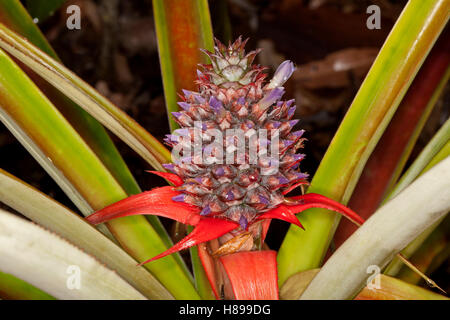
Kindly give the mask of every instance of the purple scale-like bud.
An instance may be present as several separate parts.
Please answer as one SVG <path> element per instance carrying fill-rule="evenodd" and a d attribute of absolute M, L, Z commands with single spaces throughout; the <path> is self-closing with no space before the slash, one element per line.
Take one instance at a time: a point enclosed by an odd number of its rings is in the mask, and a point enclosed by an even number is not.
<path fill-rule="evenodd" d="M 177 104 L 183 109 L 187 111 L 188 110 L 191 108 L 191 104 L 190 104 L 186 102 L 178 102 Z"/>
<path fill-rule="evenodd" d="M 222 176 L 226 173 L 225 172 L 223 167 L 219 167 L 217 168 L 216 168 L 214 173 L 215 173 L 216 176 Z"/>
<path fill-rule="evenodd" d="M 285 148 L 291 146 L 294 142 L 295 141 L 289 140 L 283 140 L 283 145 Z"/>
<path fill-rule="evenodd" d="M 200 184 L 204 183 L 203 182 L 203 178 L 201 177 L 197 177 L 193 179 Z"/>
<path fill-rule="evenodd" d="M 269 107 L 280 99 L 284 93 L 284 88 L 282 87 L 277 87 L 272 90 L 262 98 L 262 99 L 259 103 L 259 107 L 263 110 L 267 109 Z"/>
<path fill-rule="evenodd" d="M 222 102 L 215 97 L 213 96 L 211 96 L 209 102 L 209 104 L 214 111 L 218 113 L 219 112 L 220 112 L 223 107 Z"/>
<path fill-rule="evenodd" d="M 305 130 L 300 130 L 292 132 L 291 131 L 291 135 L 295 136 L 295 137 L 299 138 L 304 134 Z"/>
<path fill-rule="evenodd" d="M 205 98 L 204 98 L 199 94 L 194 94 L 194 97 L 197 103 L 202 104 L 204 104 L 206 102 Z"/>
<path fill-rule="evenodd" d="M 299 161 L 300 160 L 304 159 L 305 155 L 303 154 L 293 154 L 292 156 L 295 162 Z"/>
<path fill-rule="evenodd" d="M 167 140 L 171 142 L 178 142 L 178 140 L 179 136 L 171 134 L 167 134 L 166 137 Z"/>
<path fill-rule="evenodd" d="M 182 91 L 185 96 L 186 97 L 188 98 L 194 94 L 195 92 L 189 90 L 183 89 L 182 90 Z"/>
<path fill-rule="evenodd" d="M 229 190 L 226 195 L 225 198 L 226 200 L 231 201 L 235 199 L 233 192 L 230 190 Z"/>
<path fill-rule="evenodd" d="M 261 195 L 259 195 L 259 198 L 260 202 L 266 205 L 269 205 L 269 200 L 265 197 Z"/>
<path fill-rule="evenodd" d="M 184 202 L 185 198 L 185 195 L 183 194 L 179 194 L 179 195 L 172 197 L 172 200 L 176 202 Z"/>
<path fill-rule="evenodd" d="M 171 163 L 167 163 L 169 164 L 162 164 L 162 165 L 164 168 L 173 172 L 175 167 L 175 165 Z"/>
<path fill-rule="evenodd" d="M 290 127 L 293 127 L 300 121 L 297 119 L 293 120 L 290 120 L 289 123 Z"/>
<path fill-rule="evenodd" d="M 174 133 L 180 136 L 182 136 L 186 137 L 190 136 L 190 133 L 188 128 L 182 128 L 174 130 Z"/>
<path fill-rule="evenodd" d="M 181 112 L 172 112 L 172 115 L 178 119 L 182 114 Z"/>
<path fill-rule="evenodd" d="M 288 179 L 285 177 L 281 175 L 280 175 L 276 178 L 278 178 L 279 184 L 283 185 L 289 183 L 289 179 Z"/>
<path fill-rule="evenodd" d="M 204 207 L 200 213 L 200 215 L 205 216 L 203 215 L 207 215 L 211 213 L 211 209 L 208 204 L 206 207 Z"/>
<path fill-rule="evenodd" d="M 288 108 L 294 103 L 295 99 L 291 99 L 286 101 L 286 105 Z"/>
<path fill-rule="evenodd" d="M 295 179 L 293 180 L 297 180 L 306 179 L 309 175 L 306 173 L 298 172 L 296 171 L 292 173 L 295 175 Z"/>
<path fill-rule="evenodd" d="M 239 219 L 239 223 L 242 229 L 245 230 L 246 230 L 248 225 L 248 221 L 244 215 L 241 215 Z"/>
<path fill-rule="evenodd" d="M 273 121 L 272 123 L 271 121 L 273 128 L 278 129 L 281 125 L 282 123 L 278 121 Z"/>
<path fill-rule="evenodd" d="M 290 118 L 294 115 L 296 110 L 296 106 L 292 106 L 294 107 L 289 108 L 288 113 L 288 118 Z"/>
<path fill-rule="evenodd" d="M 240 97 L 237 101 L 238 104 L 243 105 L 245 104 L 245 97 Z"/>
<path fill-rule="evenodd" d="M 287 81 L 294 71 L 295 69 L 294 65 L 291 61 L 287 60 L 286 60 L 278 67 L 272 79 L 269 84 L 266 88 L 269 89 L 281 86 L 282 85 Z"/>
<path fill-rule="evenodd" d="M 248 129 L 250 129 L 254 128 L 255 124 L 251 121 L 247 121 L 245 124 Z"/>

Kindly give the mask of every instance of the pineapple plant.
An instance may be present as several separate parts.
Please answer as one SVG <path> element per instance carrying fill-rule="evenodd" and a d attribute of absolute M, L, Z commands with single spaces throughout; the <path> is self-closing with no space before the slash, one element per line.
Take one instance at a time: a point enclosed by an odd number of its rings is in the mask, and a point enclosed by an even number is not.
<path fill-rule="evenodd" d="M 173 162 L 162 165 L 172 173 L 151 171 L 172 183 L 174 187 L 156 188 L 117 202 L 87 217 L 88 222 L 99 224 L 114 218 L 139 214 L 151 214 L 172 218 L 182 223 L 194 225 L 196 229 L 168 250 L 144 262 L 148 263 L 180 250 L 218 238 L 220 247 L 213 252 L 204 253 L 218 257 L 244 251 L 261 250 L 271 218 L 277 218 L 302 227 L 295 214 L 311 207 L 327 208 L 343 214 L 359 224 L 363 222 L 356 213 L 335 201 L 318 194 L 310 194 L 287 198 L 285 194 L 306 183 L 307 174 L 300 171 L 300 163 L 304 156 L 296 151 L 302 147 L 304 130 L 292 130 L 299 120 L 292 120 L 296 107 L 293 100 L 281 101 L 284 91 L 283 86 L 295 69 L 292 61 L 285 61 L 278 68 L 270 82 L 265 81 L 264 67 L 252 63 L 259 49 L 245 54 L 244 47 L 246 43 L 240 36 L 235 42 L 226 46 L 216 39 L 215 52 L 203 51 L 211 59 L 211 64 L 201 65 L 203 70 L 198 72 L 198 92 L 183 90 L 182 101 L 178 103 L 182 110 L 171 114 L 181 127 L 165 137 L 165 141 L 172 149 Z M 208 278 L 214 288 L 214 277 L 209 273 Z M 202 261 L 206 264 L 204 255 Z"/>

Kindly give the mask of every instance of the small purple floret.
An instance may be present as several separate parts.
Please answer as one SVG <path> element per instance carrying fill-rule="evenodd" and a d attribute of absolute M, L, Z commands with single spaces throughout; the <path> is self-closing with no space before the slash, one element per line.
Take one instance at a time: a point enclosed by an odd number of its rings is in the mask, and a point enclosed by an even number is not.
<path fill-rule="evenodd" d="M 225 173 L 224 169 L 222 168 L 224 167 L 220 167 L 215 170 L 215 174 L 218 176 L 223 176 Z"/>
<path fill-rule="evenodd" d="M 185 196 L 184 194 L 182 194 L 172 197 L 172 200 L 176 202 L 184 202 Z"/>
<path fill-rule="evenodd" d="M 180 137 L 175 135 L 169 134 L 168 135 L 167 133 L 166 138 L 169 142 L 176 142 L 178 141 L 178 137 Z"/>
<path fill-rule="evenodd" d="M 178 119 L 181 115 L 181 112 L 172 112 L 172 115 Z"/>
<path fill-rule="evenodd" d="M 292 106 L 294 107 L 289 108 L 288 112 L 288 116 L 289 118 L 293 116 L 294 115 L 296 110 L 296 106 Z"/>
<path fill-rule="evenodd" d="M 282 85 L 287 81 L 294 71 L 295 69 L 294 65 L 291 61 L 287 60 L 286 60 L 278 67 L 273 77 L 268 86 L 269 90 L 271 88 L 278 87 Z"/>
<path fill-rule="evenodd" d="M 213 96 L 211 96 L 209 102 L 209 104 L 211 107 L 215 112 L 219 112 L 222 108 L 222 102 Z"/>
<path fill-rule="evenodd" d="M 304 154 L 293 154 L 294 161 L 298 161 L 303 159 L 305 156 Z"/>
<path fill-rule="evenodd" d="M 272 123 L 273 127 L 277 129 L 281 126 L 281 122 L 277 121 L 273 121 Z"/>
<path fill-rule="evenodd" d="M 295 141 L 289 140 L 283 140 L 283 144 L 285 148 L 286 147 L 291 146 L 294 142 Z"/>
<path fill-rule="evenodd" d="M 175 168 L 174 164 L 170 163 L 166 164 L 162 164 L 163 167 L 168 170 L 173 171 L 174 171 L 174 166 Z"/>
<path fill-rule="evenodd" d="M 245 230 L 246 230 L 248 225 L 248 220 L 244 217 L 246 216 L 241 215 L 239 221 L 239 223 L 242 229 Z"/>
<path fill-rule="evenodd" d="M 300 172 L 294 172 L 294 173 L 296 176 L 296 180 L 305 179 L 308 177 L 308 174 Z"/>
<path fill-rule="evenodd" d="M 304 134 L 305 130 L 297 130 L 299 131 L 295 131 L 291 133 L 293 135 L 297 137 L 298 138 L 299 138 Z"/>
<path fill-rule="evenodd" d="M 182 90 L 182 91 L 185 96 L 185 97 L 189 98 L 190 96 L 194 94 L 194 92 L 189 90 L 183 89 Z"/>
<path fill-rule="evenodd" d="M 211 210 L 208 204 L 206 207 L 204 207 L 200 213 L 200 215 L 205 216 L 203 215 L 207 215 L 211 213 Z"/>
<path fill-rule="evenodd" d="M 174 133 L 180 136 L 188 137 L 189 135 L 189 129 L 187 128 L 182 128 L 174 130 Z"/>
<path fill-rule="evenodd" d="M 297 119 L 293 120 L 291 120 L 290 119 L 289 124 L 292 128 L 293 127 L 300 121 Z"/>
<path fill-rule="evenodd" d="M 197 103 L 202 104 L 203 104 L 207 101 L 199 94 L 195 93 L 194 96 L 195 99 Z"/>
<path fill-rule="evenodd" d="M 291 100 L 287 100 L 286 103 L 287 107 L 289 107 L 294 103 L 295 99 L 289 99 Z"/>
<path fill-rule="evenodd" d="M 282 185 L 289 183 L 289 181 L 286 177 L 282 176 L 278 176 L 278 177 L 279 184 L 283 184 Z"/>
<path fill-rule="evenodd" d="M 202 184 L 203 180 L 202 177 L 197 177 L 193 179 L 195 180 L 195 181 L 201 184 Z"/>
<path fill-rule="evenodd" d="M 265 197 L 261 195 L 259 195 L 259 198 L 260 202 L 266 205 L 269 205 L 269 200 Z"/>
<path fill-rule="evenodd" d="M 191 108 L 191 104 L 190 104 L 186 102 L 178 102 L 177 104 L 183 109 L 187 111 L 188 110 Z"/>

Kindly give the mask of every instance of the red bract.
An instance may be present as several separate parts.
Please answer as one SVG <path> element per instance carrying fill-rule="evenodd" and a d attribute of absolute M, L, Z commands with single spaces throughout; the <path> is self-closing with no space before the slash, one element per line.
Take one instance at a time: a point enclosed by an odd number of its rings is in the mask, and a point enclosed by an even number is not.
<path fill-rule="evenodd" d="M 168 250 L 144 262 L 147 263 L 170 254 L 219 237 L 231 231 L 242 227 L 237 223 L 222 217 L 200 216 L 201 208 L 181 202 L 176 202 L 171 199 L 181 194 L 172 187 L 161 187 L 125 198 L 87 217 L 88 221 L 93 224 L 99 224 L 117 218 L 134 215 L 155 215 L 172 219 L 181 223 L 195 226 L 194 230 L 187 236 Z M 364 223 L 362 219 L 350 209 L 333 200 L 318 194 L 308 194 L 290 198 L 289 203 L 283 204 L 262 214 L 248 225 L 264 219 L 276 219 L 283 220 L 303 228 L 295 215 L 300 212 L 313 207 L 333 210 L 360 224 Z M 175 174 L 154 172 L 177 185 L 179 180 Z M 267 222 L 263 229 L 263 239 L 268 227 Z"/>
<path fill-rule="evenodd" d="M 235 299 L 242 300 L 278 300 L 278 287 L 277 283 L 278 279 L 277 274 L 276 251 L 270 250 L 265 251 L 259 251 L 241 252 L 221 257 L 220 259 L 230 282 Z M 257 266 L 256 268 L 248 266 Z"/>

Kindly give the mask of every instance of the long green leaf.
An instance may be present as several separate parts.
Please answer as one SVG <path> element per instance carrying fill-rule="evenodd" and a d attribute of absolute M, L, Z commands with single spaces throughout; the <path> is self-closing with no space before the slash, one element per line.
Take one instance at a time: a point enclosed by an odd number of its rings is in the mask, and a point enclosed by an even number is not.
<path fill-rule="evenodd" d="M 55 300 L 55 298 L 39 289 L 29 284 L 24 281 L 6 273 L 0 272 L 0 299 L 13 300 Z"/>
<path fill-rule="evenodd" d="M 438 163 L 450 155 L 450 118 L 435 135 L 432 139 L 422 151 L 417 158 L 405 173 L 390 194 L 384 201 L 384 203 L 393 198 L 420 175 L 426 172 Z M 414 253 L 434 231 L 441 221 L 439 221 L 424 231 L 402 251 L 402 255 L 407 258 L 413 255 Z M 385 270 L 384 273 L 391 276 L 395 276 L 403 266 L 403 263 L 398 258 L 394 258 Z"/>
<path fill-rule="evenodd" d="M 385 196 L 397 181 L 429 116 L 434 108 L 450 77 L 450 29 L 442 33 L 412 83 L 390 122 L 367 162 L 350 199 L 348 205 L 363 218 L 367 219 L 377 208 Z M 339 247 L 358 227 L 348 220 L 341 220 L 333 238 L 335 247 Z"/>
<path fill-rule="evenodd" d="M 379 275 L 379 278 L 376 278 L 375 283 L 371 283 L 371 287 L 367 286 L 355 297 L 355 300 L 448 300 L 448 298 L 425 289 L 385 275 Z M 280 290 L 280 297 L 284 300 L 294 300 L 299 299 L 301 295 L 309 284 L 321 269 L 312 269 L 310 270 L 295 274 L 288 279 Z"/>
<path fill-rule="evenodd" d="M 149 299 L 171 299 L 172 297 L 166 289 L 147 271 L 142 267 L 137 267 L 136 261 L 129 256 L 126 252 L 102 235 L 93 227 L 77 215 L 53 200 L 6 172 L 0 169 L 0 200 L 33 221 L 65 238 L 78 247 L 84 250 L 106 264 L 110 269 L 114 270 L 122 277 Z"/>
<path fill-rule="evenodd" d="M 450 120 L 449 118 L 428 143 L 413 163 L 403 175 L 395 187 L 387 197 L 385 201 L 393 198 L 415 180 L 419 176 L 429 170 L 434 165 L 450 155 Z"/>
<path fill-rule="evenodd" d="M 354 297 L 365 285 L 367 280 L 371 274 L 369 267 L 378 267 L 381 271 L 393 257 L 417 236 L 421 232 L 440 219 L 450 210 L 450 158 L 449 156 L 415 181 L 398 195 L 375 212 L 327 261 L 302 295 L 300 299 L 348 299 Z"/>
<path fill-rule="evenodd" d="M 3 210 L 0 210 L 0 261 L 0 271 L 8 273 L 29 283 L 59 299 L 144 299 L 146 298 L 114 272 L 108 269 L 94 258 L 58 236 L 32 223 L 11 214 Z"/>
<path fill-rule="evenodd" d="M 178 107 L 177 102 L 179 99 L 178 95 L 182 89 L 193 90 L 197 90 L 195 82 L 197 75 L 196 71 L 198 63 L 207 63 L 207 57 L 198 50 L 202 48 L 212 51 L 213 47 L 213 36 L 211 22 L 207 0 L 200 0 L 196 1 L 186 0 L 153 0 L 153 7 L 158 44 L 159 53 L 166 105 L 168 112 L 170 126 L 172 131 L 178 126 L 171 116 L 169 112 L 178 111 Z"/>
<path fill-rule="evenodd" d="M 366 162 L 394 113 L 408 87 L 449 18 L 449 0 L 432 1 L 412 0 L 409 1 L 387 39 L 348 111 L 329 147 L 312 181 L 308 191 L 322 194 L 345 204 L 351 195 Z M 340 217 L 336 214 L 322 209 L 310 209 L 298 216 L 307 231 L 291 227 L 288 232 L 279 251 L 278 259 L 279 267 L 279 283 L 281 284 L 292 274 L 320 266 L 322 260 L 328 248 Z"/>
<path fill-rule="evenodd" d="M 54 168 L 55 172 L 66 179 L 77 193 L 82 197 L 91 208 L 97 210 L 126 197 L 127 194 L 83 140 L 49 101 L 23 73 L 6 54 L 0 51 L 0 106 L 4 112 L 0 114 L 14 120 L 16 126 L 13 131 L 17 136 L 24 134 L 23 140 L 32 142 L 33 155 L 40 154 Z M 119 242 L 133 258 L 139 261 L 143 261 L 166 250 L 167 246 L 143 216 L 135 216 L 108 222 L 108 227 Z M 186 270 L 172 256 L 157 261 L 146 266 L 171 293 L 176 298 L 196 299 L 198 295 Z"/>

